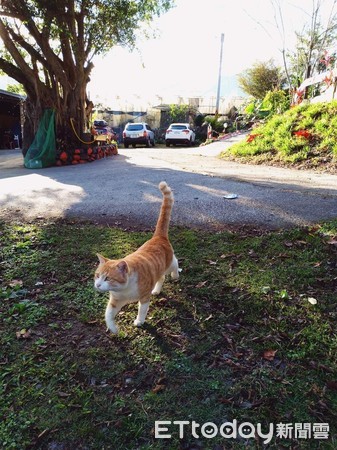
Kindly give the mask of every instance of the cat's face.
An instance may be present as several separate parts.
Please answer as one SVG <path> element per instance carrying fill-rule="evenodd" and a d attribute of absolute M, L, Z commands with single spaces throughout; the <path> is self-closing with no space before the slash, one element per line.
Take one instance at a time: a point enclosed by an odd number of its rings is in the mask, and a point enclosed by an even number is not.
<path fill-rule="evenodd" d="M 99 292 L 103 292 L 112 291 L 118 292 L 124 289 L 127 283 L 128 279 L 128 267 L 126 261 L 119 261 L 111 260 L 107 259 L 100 255 L 97 255 L 99 259 L 99 265 L 95 272 L 95 279 L 94 281 L 95 287 Z"/>

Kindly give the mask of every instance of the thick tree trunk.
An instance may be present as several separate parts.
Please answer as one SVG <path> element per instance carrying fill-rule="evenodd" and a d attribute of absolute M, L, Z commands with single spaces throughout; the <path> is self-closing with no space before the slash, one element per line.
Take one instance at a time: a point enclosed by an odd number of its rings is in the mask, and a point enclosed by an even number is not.
<path fill-rule="evenodd" d="M 55 109 L 56 125 L 56 131 L 57 149 L 75 148 L 81 145 L 81 139 L 85 130 L 87 121 L 86 108 L 86 86 L 79 86 L 74 90 L 62 88 L 62 96 L 60 96 L 58 90 L 44 86 L 42 90 L 40 85 L 38 90 L 28 95 L 25 104 L 25 115 L 23 145 L 23 153 L 26 153 L 33 140 L 38 128 L 39 122 L 45 109 L 50 108 Z"/>

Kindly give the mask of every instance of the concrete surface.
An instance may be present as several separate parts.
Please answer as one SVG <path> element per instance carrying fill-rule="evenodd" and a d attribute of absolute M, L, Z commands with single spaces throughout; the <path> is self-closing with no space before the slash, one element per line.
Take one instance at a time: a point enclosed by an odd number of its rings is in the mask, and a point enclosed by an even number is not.
<path fill-rule="evenodd" d="M 24 168 L 21 152 L 16 150 L 0 151 L 0 218 L 13 218 L 31 220 L 41 217 L 45 218 L 72 217 L 88 219 L 95 221 L 139 227 L 153 227 L 156 221 L 162 196 L 157 188 L 159 181 L 166 180 L 174 190 L 176 200 L 172 217 L 173 224 L 218 229 L 231 225 L 250 225 L 259 227 L 276 228 L 310 224 L 337 217 L 337 175 L 333 175 L 263 166 L 255 166 L 228 162 L 218 159 L 217 154 L 245 136 L 234 136 L 226 141 L 214 143 L 204 147 L 186 148 L 181 147 L 121 149 L 119 155 L 89 164 L 32 170 Z M 226 199 L 225 196 L 232 193 L 238 196 L 234 199 Z"/>

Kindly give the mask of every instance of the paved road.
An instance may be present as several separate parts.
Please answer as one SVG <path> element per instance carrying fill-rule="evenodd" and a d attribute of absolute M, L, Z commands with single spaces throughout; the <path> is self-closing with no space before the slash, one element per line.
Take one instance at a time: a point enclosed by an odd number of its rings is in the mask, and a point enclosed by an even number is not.
<path fill-rule="evenodd" d="M 78 166 L 55 167 L 39 170 L 24 169 L 20 151 L 0 151 L 0 217 L 15 217 L 19 219 L 31 220 L 35 218 L 78 217 L 96 221 L 146 227 L 152 227 L 156 220 L 161 199 L 156 185 L 162 180 L 166 180 L 174 190 L 176 201 L 172 218 L 174 224 L 220 229 L 229 225 L 249 225 L 270 228 L 277 228 L 315 223 L 319 221 L 337 217 L 337 175 L 317 174 L 311 172 L 238 164 L 219 160 L 216 155 L 243 136 L 236 136 L 226 141 L 214 143 L 204 147 L 188 148 L 120 149 L 119 155 L 92 163 Z M 237 194 L 237 199 L 226 199 L 227 194 Z"/>

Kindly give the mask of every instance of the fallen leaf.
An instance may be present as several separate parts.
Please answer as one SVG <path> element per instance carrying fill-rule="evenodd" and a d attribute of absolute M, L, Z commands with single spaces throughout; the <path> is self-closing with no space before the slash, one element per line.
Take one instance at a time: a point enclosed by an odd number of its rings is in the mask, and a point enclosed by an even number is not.
<path fill-rule="evenodd" d="M 323 262 L 316 262 L 312 265 L 315 267 L 320 267 L 322 263 Z"/>
<path fill-rule="evenodd" d="M 331 237 L 327 242 L 327 244 L 337 246 L 337 241 L 336 237 Z"/>
<path fill-rule="evenodd" d="M 58 395 L 59 397 L 64 398 L 69 397 L 70 395 L 70 394 L 60 391 L 59 390 Z"/>
<path fill-rule="evenodd" d="M 17 332 L 16 331 L 16 335 L 17 339 L 29 339 L 31 336 L 31 331 L 29 330 L 23 329 L 21 330 Z"/>
<path fill-rule="evenodd" d="M 277 350 L 265 350 L 263 354 L 263 358 L 269 361 L 273 361 L 277 352 Z"/>
<path fill-rule="evenodd" d="M 157 393 L 162 391 L 164 390 L 166 386 L 163 384 L 157 384 L 152 390 L 153 393 Z"/>
<path fill-rule="evenodd" d="M 23 285 L 23 281 L 21 280 L 13 279 L 15 280 L 12 280 L 9 284 L 10 287 L 14 288 L 18 286 L 22 287 L 21 286 Z"/>
<path fill-rule="evenodd" d="M 271 291 L 271 287 L 269 286 L 264 286 L 261 288 L 261 292 L 265 294 L 269 293 Z"/>
<path fill-rule="evenodd" d="M 223 259 L 228 258 L 233 258 L 238 256 L 234 253 L 230 253 L 226 254 L 223 254 L 219 257 Z"/>
<path fill-rule="evenodd" d="M 219 397 L 219 402 L 223 404 L 233 404 L 233 398 L 229 398 L 229 399 L 222 397 L 220 399 Z"/>
<path fill-rule="evenodd" d="M 200 282 L 194 287 L 199 288 L 200 288 L 204 286 L 208 283 L 208 280 Z"/>
<path fill-rule="evenodd" d="M 203 321 L 208 321 L 212 319 L 213 317 L 213 315 L 211 314 Z"/>
<path fill-rule="evenodd" d="M 279 258 L 288 259 L 292 257 L 286 253 L 280 253 L 280 254 L 275 257 L 277 258 Z"/>

